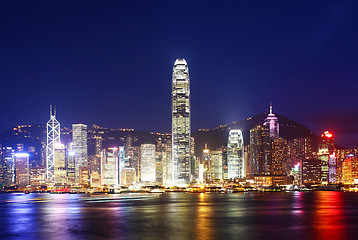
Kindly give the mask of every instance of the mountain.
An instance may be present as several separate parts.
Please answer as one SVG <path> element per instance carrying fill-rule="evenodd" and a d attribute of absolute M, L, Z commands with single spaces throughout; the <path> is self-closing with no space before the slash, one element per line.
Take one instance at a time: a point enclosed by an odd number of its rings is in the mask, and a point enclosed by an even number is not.
<path fill-rule="evenodd" d="M 207 143 L 209 149 L 215 149 L 227 145 L 228 136 L 230 129 L 241 129 L 243 133 L 244 142 L 245 146 L 249 144 L 250 134 L 250 130 L 257 125 L 262 124 L 267 116 L 267 113 L 262 113 L 250 118 L 233 123 L 218 126 L 214 129 L 200 129 L 194 132 L 193 135 L 195 143 L 195 155 L 200 156 L 205 145 Z M 305 126 L 285 117 L 281 115 L 275 114 L 278 119 L 280 127 L 280 137 L 289 140 L 302 137 L 312 137 L 313 150 L 317 148 L 319 140 L 319 137 L 312 132 Z"/>

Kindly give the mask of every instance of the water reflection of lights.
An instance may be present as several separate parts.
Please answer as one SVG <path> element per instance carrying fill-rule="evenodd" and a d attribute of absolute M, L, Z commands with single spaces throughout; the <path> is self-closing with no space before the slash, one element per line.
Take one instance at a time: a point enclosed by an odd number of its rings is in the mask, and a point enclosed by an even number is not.
<path fill-rule="evenodd" d="M 313 233 L 315 239 L 323 239 L 327 240 L 332 239 L 344 239 L 344 230 L 346 226 L 342 220 L 342 213 L 343 201 L 341 192 L 328 191 L 316 192 L 315 210 L 313 216 Z"/>
<path fill-rule="evenodd" d="M 305 193 L 301 192 L 297 192 L 299 191 L 293 193 L 293 195 L 294 199 L 293 197 L 294 204 L 293 202 L 293 214 L 298 215 L 304 214 L 303 207 L 303 202 L 302 204 L 303 198 L 303 194 Z"/>
<path fill-rule="evenodd" d="M 197 239 L 213 239 L 215 238 L 214 233 L 215 228 L 212 225 L 212 214 L 213 214 L 211 205 L 210 200 L 210 194 L 200 193 L 198 199 L 199 197 L 199 201 L 196 207 L 195 226 L 194 232 L 196 240 Z"/>

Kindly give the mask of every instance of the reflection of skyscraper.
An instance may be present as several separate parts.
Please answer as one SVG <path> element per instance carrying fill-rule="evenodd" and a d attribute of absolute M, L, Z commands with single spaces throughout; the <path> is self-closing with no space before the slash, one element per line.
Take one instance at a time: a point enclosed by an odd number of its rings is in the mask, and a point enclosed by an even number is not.
<path fill-rule="evenodd" d="M 241 130 L 237 129 L 232 129 L 234 130 L 230 130 L 229 135 L 228 142 L 227 155 L 228 173 L 228 177 L 229 179 L 240 178 L 245 177 L 245 173 L 244 152 L 244 147 L 243 136 Z"/>
<path fill-rule="evenodd" d="M 76 183 L 82 184 L 86 184 L 86 181 L 88 181 L 88 177 L 87 179 L 80 179 L 80 175 L 82 175 L 80 172 L 81 169 L 85 171 L 88 166 L 87 144 L 87 125 L 81 124 L 74 124 L 73 123 L 72 128 L 73 145 L 72 149 L 75 155 L 75 171 Z"/>
<path fill-rule="evenodd" d="M 54 168 L 55 162 L 54 164 L 55 145 L 60 142 L 60 124 L 56 119 L 56 110 L 53 110 L 51 105 L 50 108 L 50 119 L 47 123 L 47 135 L 46 156 L 46 171 L 47 181 L 50 183 L 54 183 L 55 179 L 54 178 Z"/>
<path fill-rule="evenodd" d="M 190 159 L 191 161 L 190 127 L 190 84 L 188 67 L 185 59 L 177 59 L 174 64 L 172 79 L 172 148 L 173 170 L 173 185 L 180 184 L 186 184 L 190 182 L 191 178 Z"/>
<path fill-rule="evenodd" d="M 263 125 L 265 125 L 269 126 L 270 133 L 270 137 L 272 138 L 275 137 L 279 137 L 279 126 L 278 119 L 272 111 L 272 106 L 270 103 L 270 111 L 266 119 L 265 120 Z"/>

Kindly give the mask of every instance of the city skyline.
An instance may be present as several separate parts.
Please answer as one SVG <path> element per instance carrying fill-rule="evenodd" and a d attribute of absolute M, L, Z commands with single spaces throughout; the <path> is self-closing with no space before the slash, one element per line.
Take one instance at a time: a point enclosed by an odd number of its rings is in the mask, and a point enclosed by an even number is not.
<path fill-rule="evenodd" d="M 192 112 L 192 130 L 203 128 L 213 128 L 219 125 L 248 118 L 267 111 L 269 102 L 273 103 L 275 112 L 303 124 L 317 134 L 329 129 L 337 135 L 337 143 L 343 146 L 354 147 L 358 141 L 358 126 L 357 99 L 347 91 L 356 85 L 357 48 L 354 44 L 358 37 L 354 27 L 358 21 L 357 4 L 353 1 L 319 1 L 309 4 L 311 11 L 307 9 L 308 2 L 294 3 L 281 2 L 276 6 L 263 2 L 259 4 L 247 3 L 229 3 L 216 9 L 212 3 L 202 6 L 198 3 L 189 4 L 182 18 L 182 13 L 176 3 L 164 4 L 147 3 L 139 7 L 129 3 L 112 3 L 101 7 L 89 1 L 84 4 L 74 3 L 70 6 L 47 3 L 40 8 L 30 2 L 19 6 L 8 2 L 2 9 L 1 19 L 4 24 L 4 37 L 0 39 L 3 52 L 0 74 L 3 83 L 0 101 L 5 103 L 2 110 L 6 118 L 0 119 L 0 132 L 21 124 L 43 123 L 48 117 L 46 110 L 50 104 L 55 104 L 60 112 L 58 118 L 63 126 L 69 126 L 73 123 L 95 123 L 113 128 L 131 128 L 170 133 L 170 93 L 171 64 L 177 58 L 185 58 L 191 70 Z M 183 39 L 177 38 L 176 31 L 185 32 L 187 36 Z M 113 111 L 113 106 L 118 106 L 118 111 Z"/>

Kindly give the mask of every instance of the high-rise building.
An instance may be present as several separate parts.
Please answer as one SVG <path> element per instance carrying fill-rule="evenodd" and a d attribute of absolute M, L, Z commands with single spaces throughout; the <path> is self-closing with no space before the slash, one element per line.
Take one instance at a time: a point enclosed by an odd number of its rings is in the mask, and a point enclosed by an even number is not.
<path fill-rule="evenodd" d="M 313 158 L 312 141 L 310 137 L 302 137 L 300 138 L 296 138 L 292 140 L 288 141 L 288 157 L 287 166 L 288 170 L 290 170 L 295 167 L 299 162 L 302 167 L 302 162 L 306 159 L 311 159 Z"/>
<path fill-rule="evenodd" d="M 350 155 L 347 159 L 343 161 L 342 168 L 342 180 L 343 184 L 350 184 L 348 185 L 358 184 L 358 158 L 353 156 L 354 155 Z"/>
<path fill-rule="evenodd" d="M 21 188 L 25 187 L 30 183 L 30 179 L 29 178 L 30 174 L 29 169 L 30 171 L 29 162 L 29 154 L 27 153 L 16 153 L 14 154 L 15 166 L 15 183 Z"/>
<path fill-rule="evenodd" d="M 83 124 L 72 124 L 72 132 L 73 142 L 72 151 L 74 152 L 75 156 L 75 173 L 76 183 L 79 184 L 84 184 L 84 185 L 88 184 L 88 177 L 84 174 L 79 171 L 87 171 L 88 173 L 88 164 L 87 143 L 87 125 Z M 82 179 L 79 177 L 82 176 Z"/>
<path fill-rule="evenodd" d="M 155 144 L 142 144 L 141 147 L 141 182 L 147 182 L 154 183 L 156 180 L 156 151 Z"/>
<path fill-rule="evenodd" d="M 222 180 L 223 178 L 223 156 L 224 154 L 222 150 L 220 149 L 221 150 L 211 151 L 211 159 L 212 165 L 211 163 L 212 171 L 211 169 L 212 175 L 212 179 L 215 180 Z"/>
<path fill-rule="evenodd" d="M 270 170 L 270 174 L 273 175 L 286 175 L 288 174 L 287 169 L 287 140 L 286 140 L 282 138 L 273 138 L 271 144 L 271 155 Z"/>
<path fill-rule="evenodd" d="M 173 185 L 190 183 L 191 179 L 191 136 L 190 113 L 190 85 L 188 65 L 185 59 L 177 59 L 174 64 L 172 79 L 172 139 L 173 179 L 172 183 Z"/>
<path fill-rule="evenodd" d="M 119 181 L 121 181 L 120 174 L 122 173 L 122 170 L 125 166 L 125 153 L 124 146 L 119 146 L 118 150 L 119 148 Z M 121 182 L 119 183 L 122 184 Z"/>
<path fill-rule="evenodd" d="M 332 183 L 336 183 L 336 162 L 335 151 L 334 138 L 333 134 L 328 131 L 325 131 L 321 136 L 321 141 L 319 145 L 318 157 L 321 161 L 321 182 L 324 184 Z"/>
<path fill-rule="evenodd" d="M 134 168 L 128 168 L 126 167 L 122 169 L 121 178 L 121 185 L 127 186 L 134 185 L 136 182 L 136 172 Z"/>
<path fill-rule="evenodd" d="M 205 145 L 205 149 L 204 147 L 203 152 L 200 163 L 204 165 L 203 179 L 209 182 L 212 180 L 212 166 L 210 150 L 208 148 L 206 143 Z"/>
<path fill-rule="evenodd" d="M 10 147 L 2 147 L 0 150 L 1 171 L 0 179 L 0 183 L 4 186 L 9 186 L 14 184 L 15 182 L 15 169 L 14 154 L 14 150 Z"/>
<path fill-rule="evenodd" d="M 119 148 L 115 147 L 114 148 L 110 148 L 106 149 L 103 150 L 101 156 L 101 185 L 108 186 L 115 186 L 119 185 L 119 154 L 118 149 Z"/>
<path fill-rule="evenodd" d="M 321 183 L 324 184 L 328 184 L 329 182 L 329 150 L 325 148 L 321 148 L 323 149 L 319 149 L 319 151 L 317 154 L 317 156 L 321 163 Z"/>
<path fill-rule="evenodd" d="M 229 133 L 228 141 L 227 154 L 228 174 L 228 178 L 231 179 L 237 178 L 241 178 L 245 177 L 245 170 L 244 149 L 244 142 L 242 133 L 240 129 L 232 129 Z"/>
<path fill-rule="evenodd" d="M 46 168 L 44 167 L 38 167 L 34 168 L 30 168 L 30 184 L 33 186 L 41 186 L 46 184 Z"/>
<path fill-rule="evenodd" d="M 304 159 L 302 163 L 302 170 L 303 184 L 307 186 L 308 185 L 316 184 L 320 184 L 321 182 L 321 161 L 317 159 L 311 158 L 307 159 Z"/>
<path fill-rule="evenodd" d="M 268 126 L 269 126 L 270 136 L 272 138 L 278 138 L 279 136 L 279 127 L 278 118 L 273 113 L 272 108 L 272 104 L 270 104 L 270 111 L 268 115 L 263 124 L 263 125 Z"/>
<path fill-rule="evenodd" d="M 332 133 L 328 131 L 325 131 L 321 136 L 321 140 L 319 145 L 319 149 L 327 149 L 330 156 L 331 155 L 335 152 L 335 150 L 334 137 Z"/>
<path fill-rule="evenodd" d="M 156 156 L 156 184 L 162 185 L 163 184 L 164 176 L 165 176 L 164 171 L 164 166 L 166 162 L 166 153 L 167 152 L 163 151 L 162 152 L 163 148 L 160 152 L 158 148 L 157 147 Z"/>
<path fill-rule="evenodd" d="M 66 161 L 66 150 L 65 145 L 60 143 L 56 143 L 55 145 L 54 158 L 54 174 L 55 184 L 67 184 L 67 180 Z"/>
<path fill-rule="evenodd" d="M 55 151 L 55 145 L 60 142 L 60 123 L 57 121 L 56 116 L 56 111 L 55 107 L 54 110 L 51 105 L 50 108 L 50 119 L 47 123 L 47 134 L 46 155 L 46 173 L 47 181 L 50 183 L 54 183 L 55 181 L 54 171 L 55 167 L 54 157 Z"/>
<path fill-rule="evenodd" d="M 166 186 L 170 186 L 172 185 L 173 175 L 173 170 L 172 163 L 173 165 L 172 158 L 172 143 L 171 139 L 167 139 L 165 143 L 165 148 L 166 148 L 165 153 L 166 157 L 165 159 L 165 163 L 163 166 L 163 184 Z"/>
<path fill-rule="evenodd" d="M 265 125 L 266 126 L 258 125 L 250 130 L 250 140 L 249 157 L 250 155 L 249 164 L 249 171 L 251 176 L 269 175 L 270 171 L 271 151 L 270 152 L 271 147 L 270 138 L 270 131 L 269 126 Z"/>
<path fill-rule="evenodd" d="M 72 151 L 68 151 L 67 156 L 67 175 L 68 183 L 74 185 L 76 183 L 75 170 L 75 152 Z"/>

